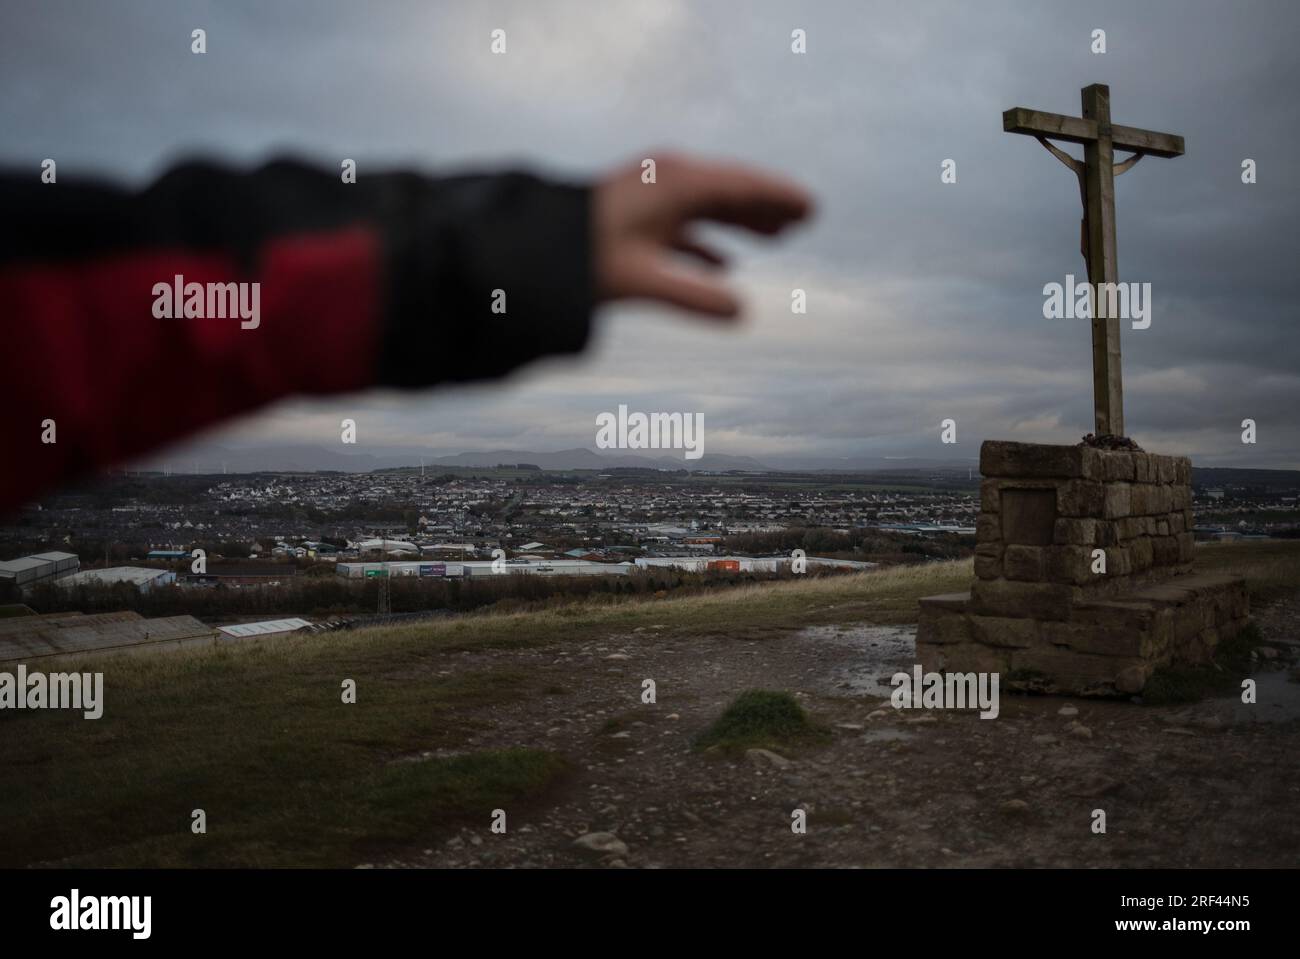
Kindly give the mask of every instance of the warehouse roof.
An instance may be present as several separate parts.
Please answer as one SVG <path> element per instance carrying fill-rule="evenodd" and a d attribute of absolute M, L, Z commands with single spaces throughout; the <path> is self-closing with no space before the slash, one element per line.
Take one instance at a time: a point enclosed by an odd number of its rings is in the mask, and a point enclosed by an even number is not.
<path fill-rule="evenodd" d="M 165 642 L 211 638 L 214 631 L 191 616 L 185 615 L 146 620 L 133 612 L 88 615 L 55 614 L 50 616 L 31 616 L 5 622 L 6 627 L 17 627 L 0 632 L 0 662 L 20 661 L 47 656 L 90 653 Z"/>
<path fill-rule="evenodd" d="M 171 570 L 141 567 L 114 567 L 105 569 L 84 570 L 57 581 L 60 586 L 71 586 L 96 583 L 115 583 L 124 582 L 140 585 L 149 583 L 162 576 L 174 575 Z"/>
<path fill-rule="evenodd" d="M 218 627 L 219 632 L 231 636 L 240 637 L 291 632 L 312 626 L 311 622 L 298 618 L 286 619 L 239 624 Z"/>
<path fill-rule="evenodd" d="M 0 562 L 0 573 L 15 573 L 30 569 L 43 567 L 51 564 L 52 560 L 39 558 L 34 556 L 29 556 L 8 561 Z"/>

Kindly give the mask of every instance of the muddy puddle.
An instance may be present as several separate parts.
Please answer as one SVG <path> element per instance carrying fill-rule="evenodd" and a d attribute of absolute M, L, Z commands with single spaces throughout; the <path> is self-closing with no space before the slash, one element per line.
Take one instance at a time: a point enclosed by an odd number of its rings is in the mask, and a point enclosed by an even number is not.
<path fill-rule="evenodd" d="M 853 625 L 811 626 L 799 631 L 796 637 L 798 641 L 823 647 L 832 646 L 851 650 L 855 655 L 833 667 L 830 684 L 834 692 L 841 695 L 860 695 L 866 697 L 888 697 L 893 691 L 889 678 L 896 672 L 911 670 L 915 663 L 915 626 L 882 626 L 871 624 Z"/>
<path fill-rule="evenodd" d="M 1238 725 L 1256 723 L 1283 723 L 1300 719 L 1300 683 L 1291 680 L 1287 670 L 1257 671 L 1251 678 L 1256 682 L 1255 703 L 1242 703 L 1240 693 L 1229 697 L 1212 699 L 1176 710 L 1168 717 L 1170 721 L 1183 722 L 1193 725 L 1211 726 Z"/>

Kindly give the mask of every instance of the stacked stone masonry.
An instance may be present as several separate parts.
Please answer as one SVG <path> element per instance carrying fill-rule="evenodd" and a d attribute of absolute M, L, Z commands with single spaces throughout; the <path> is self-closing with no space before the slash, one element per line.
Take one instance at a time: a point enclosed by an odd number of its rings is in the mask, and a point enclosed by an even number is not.
<path fill-rule="evenodd" d="M 974 583 L 970 593 L 922 599 L 917 639 L 918 659 L 928 671 L 998 671 L 1010 685 L 1081 694 L 1137 693 L 1155 669 L 1169 664 L 1205 661 L 1219 640 L 1236 633 L 1249 616 L 1244 583 L 1231 577 L 1192 576 L 1193 542 L 1189 459 L 1143 452 L 988 441 L 981 448 L 981 505 L 977 528 Z"/>

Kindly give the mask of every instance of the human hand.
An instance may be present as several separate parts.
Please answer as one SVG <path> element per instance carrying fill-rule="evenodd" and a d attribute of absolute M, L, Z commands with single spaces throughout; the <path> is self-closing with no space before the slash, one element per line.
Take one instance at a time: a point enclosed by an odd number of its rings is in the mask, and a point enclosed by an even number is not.
<path fill-rule="evenodd" d="M 684 269 L 673 253 L 685 253 L 715 269 L 726 265 L 722 256 L 691 238 L 690 227 L 696 221 L 713 220 L 771 236 L 809 215 L 813 203 L 805 191 L 791 182 L 733 163 L 703 161 L 676 155 L 656 157 L 656 183 L 642 183 L 640 163 L 620 169 L 599 182 L 594 189 L 593 238 L 597 299 L 603 301 L 639 297 L 671 304 L 696 313 L 723 318 L 734 317 L 739 311 L 739 299 L 710 272 Z"/>

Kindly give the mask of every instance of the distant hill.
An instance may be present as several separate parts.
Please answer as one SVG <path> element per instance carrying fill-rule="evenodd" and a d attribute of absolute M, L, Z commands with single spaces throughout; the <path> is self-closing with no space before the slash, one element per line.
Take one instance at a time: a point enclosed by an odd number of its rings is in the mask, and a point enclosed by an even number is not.
<path fill-rule="evenodd" d="M 547 470 L 632 468 L 707 470 L 711 471 L 730 470 L 768 471 L 769 467 L 750 457 L 706 454 L 696 460 L 686 460 L 680 454 L 657 456 L 638 455 L 620 452 L 603 454 L 582 447 L 551 452 L 500 450 L 462 453 L 428 460 L 428 465 L 471 467 L 488 467 L 503 464 L 531 463 Z"/>
<path fill-rule="evenodd" d="M 761 461 L 753 457 L 708 453 L 697 460 L 684 460 L 681 451 L 595 451 L 582 447 L 548 452 L 505 449 L 451 453 L 446 450 L 404 446 L 364 446 L 357 450 L 306 444 L 287 444 L 226 447 L 198 441 L 135 465 L 137 469 L 204 474 L 228 473 L 337 471 L 358 472 L 418 466 L 491 467 L 503 464 L 532 464 L 546 470 L 603 470 L 621 468 L 727 471 L 833 473 L 916 475 L 923 473 L 979 478 L 978 461 L 966 458 L 936 459 L 917 457 L 858 456 L 841 458 L 791 455 L 767 456 Z M 1284 489 L 1300 488 L 1300 470 L 1193 466 L 1193 483 L 1198 486 L 1232 485 Z"/>
<path fill-rule="evenodd" d="M 1194 486 L 1203 487 L 1244 486 L 1277 490 L 1293 490 L 1300 489 L 1300 471 L 1294 470 L 1241 468 L 1227 467 L 1192 467 L 1192 482 Z"/>
<path fill-rule="evenodd" d="M 769 467 L 751 457 L 707 454 L 698 459 L 686 461 L 680 451 L 662 451 L 662 455 L 640 455 L 619 451 L 599 453 L 583 448 L 546 452 L 519 450 L 497 450 L 437 455 L 442 451 L 408 447 L 365 447 L 364 451 L 345 452 L 307 444 L 229 448 L 210 444 L 175 449 L 136 466 L 140 469 L 200 474 L 233 473 L 338 471 L 361 472 L 423 465 L 427 466 L 491 467 L 501 464 L 532 464 L 548 470 L 635 468 L 647 469 L 730 470 L 768 471 Z"/>

